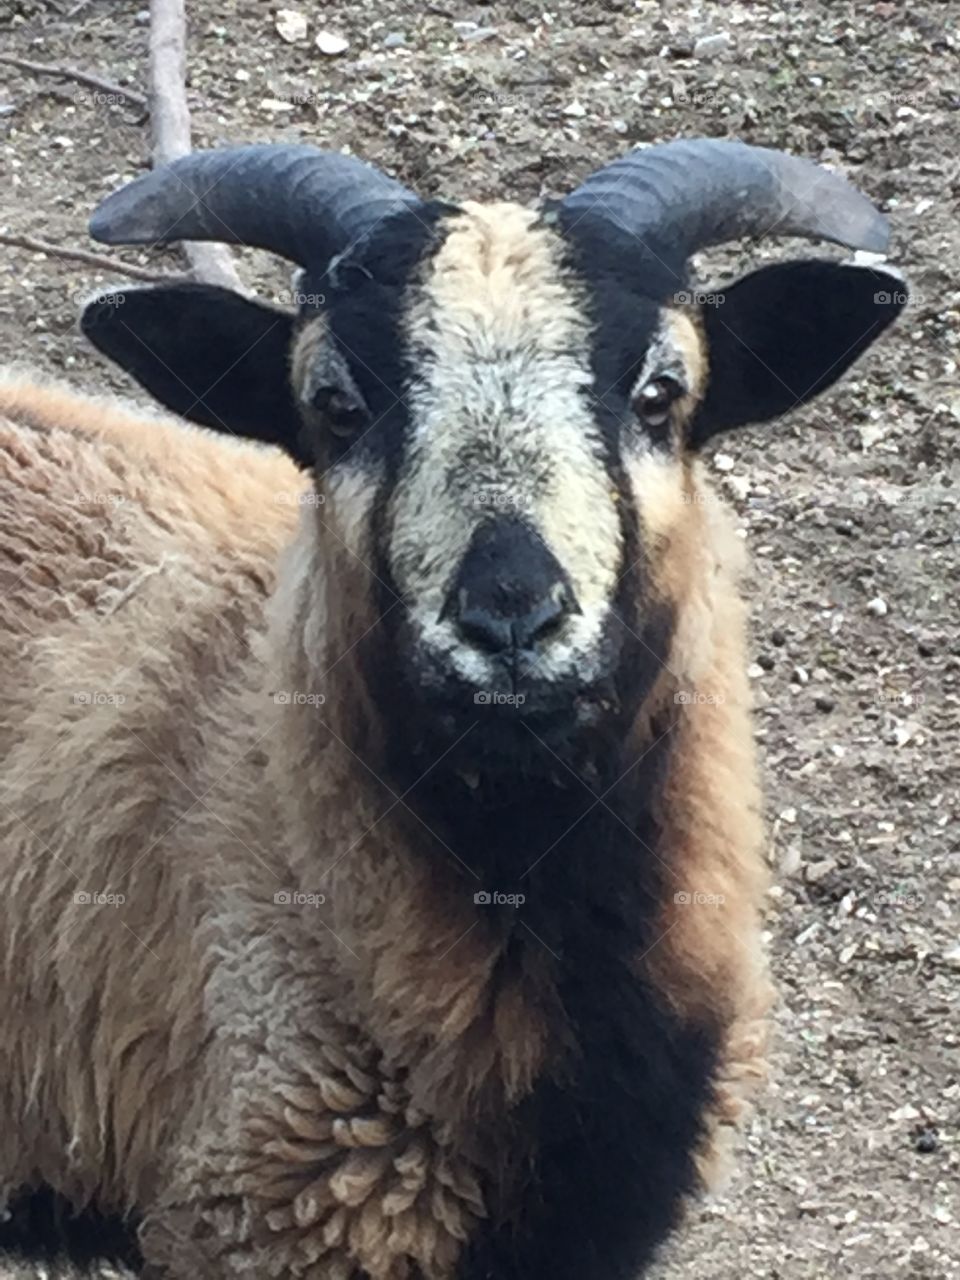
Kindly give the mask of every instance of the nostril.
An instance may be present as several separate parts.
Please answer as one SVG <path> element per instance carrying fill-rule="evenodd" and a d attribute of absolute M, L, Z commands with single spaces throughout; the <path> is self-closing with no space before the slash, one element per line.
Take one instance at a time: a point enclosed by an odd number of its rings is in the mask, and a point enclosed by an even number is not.
<path fill-rule="evenodd" d="M 567 616 L 579 610 L 575 598 L 565 583 L 558 581 L 533 607 L 523 614 L 505 615 L 482 606 L 472 604 L 468 592 L 461 591 L 456 608 L 446 611 L 454 615 L 461 635 L 472 644 L 489 652 L 498 653 L 513 649 L 529 649 L 558 630 Z"/>
<path fill-rule="evenodd" d="M 481 607 L 468 607 L 462 607 L 456 618 L 458 629 L 463 637 L 480 648 L 496 654 L 512 647 L 511 620 L 502 618 Z"/>
<path fill-rule="evenodd" d="M 572 610 L 574 601 L 571 593 L 565 583 L 558 581 L 544 598 L 526 614 L 511 621 L 511 628 L 513 644 L 517 648 L 532 648 L 535 642 L 546 638 L 557 631 L 566 617 Z"/>

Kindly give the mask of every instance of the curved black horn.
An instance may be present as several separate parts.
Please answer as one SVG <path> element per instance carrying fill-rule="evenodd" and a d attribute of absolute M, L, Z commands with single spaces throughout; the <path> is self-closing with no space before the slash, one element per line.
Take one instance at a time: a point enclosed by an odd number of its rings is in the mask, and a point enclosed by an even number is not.
<path fill-rule="evenodd" d="M 167 243 L 180 240 L 210 240 L 265 248 L 301 265 L 324 263 L 372 230 L 375 225 L 395 211 L 422 203 L 413 192 L 373 167 L 353 157 L 304 145 L 279 144 L 233 147 L 193 153 L 136 180 L 103 200 L 89 222 L 90 235 L 109 244 Z"/>
<path fill-rule="evenodd" d="M 732 141 L 693 139 L 675 141 L 630 153 L 593 174 L 563 201 L 563 208 L 579 215 L 594 210 L 643 240 L 647 235 L 661 241 L 666 235 L 685 258 L 703 247 L 749 237 L 796 235 L 833 241 L 851 247 L 883 252 L 890 237 L 886 221 L 869 200 L 842 178 L 806 160 L 775 150 Z"/>

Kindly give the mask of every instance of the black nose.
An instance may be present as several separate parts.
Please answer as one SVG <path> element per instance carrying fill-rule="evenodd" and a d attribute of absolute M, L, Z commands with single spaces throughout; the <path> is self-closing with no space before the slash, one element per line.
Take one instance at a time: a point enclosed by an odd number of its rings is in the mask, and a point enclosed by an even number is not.
<path fill-rule="evenodd" d="M 508 517 L 483 523 L 476 531 L 448 593 L 442 616 L 454 620 L 463 638 L 476 646 L 494 654 L 515 649 L 531 649 L 559 628 L 566 617 L 580 609 L 561 565 L 535 532 L 516 518 Z"/>

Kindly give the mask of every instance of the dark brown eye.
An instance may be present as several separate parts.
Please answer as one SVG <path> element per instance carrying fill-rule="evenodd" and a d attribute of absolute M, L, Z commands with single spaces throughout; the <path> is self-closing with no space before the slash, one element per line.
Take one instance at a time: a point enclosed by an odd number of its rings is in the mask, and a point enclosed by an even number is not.
<path fill-rule="evenodd" d="M 360 433 L 366 427 L 368 420 L 366 410 L 362 402 L 348 390 L 334 386 L 319 387 L 312 396 L 311 405 L 323 418 L 331 433 L 342 439 L 348 439 Z"/>
<path fill-rule="evenodd" d="M 661 433 L 669 425 L 671 407 L 682 393 L 682 388 L 676 380 L 668 376 L 661 376 L 650 379 L 634 396 L 632 407 L 640 423 L 652 431 Z"/>

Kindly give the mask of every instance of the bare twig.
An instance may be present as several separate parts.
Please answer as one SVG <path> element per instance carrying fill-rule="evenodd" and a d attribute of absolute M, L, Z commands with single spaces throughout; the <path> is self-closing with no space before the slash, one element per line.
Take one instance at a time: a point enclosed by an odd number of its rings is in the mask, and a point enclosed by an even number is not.
<path fill-rule="evenodd" d="M 0 62 L 34 74 L 49 75 L 74 81 L 88 87 L 118 97 L 118 105 L 132 104 L 146 111 L 148 107 L 147 98 L 142 94 L 76 68 L 60 65 L 39 63 L 4 54 L 0 58 Z"/>
<path fill-rule="evenodd" d="M 100 254 L 77 248 L 69 248 L 40 239 L 25 235 L 17 235 L 0 232 L 0 245 L 4 245 L 47 254 L 53 257 L 80 262 L 131 278 L 150 282 L 179 280 L 183 277 L 169 273 L 163 273 L 126 263 Z"/>
<path fill-rule="evenodd" d="M 184 0 L 151 0 L 150 49 L 150 103 L 154 167 L 166 164 L 191 152 L 189 113 L 186 98 L 186 24 Z M 246 292 L 234 265 L 233 256 L 225 246 L 201 242 L 187 242 L 182 246 L 195 279 Z"/>

